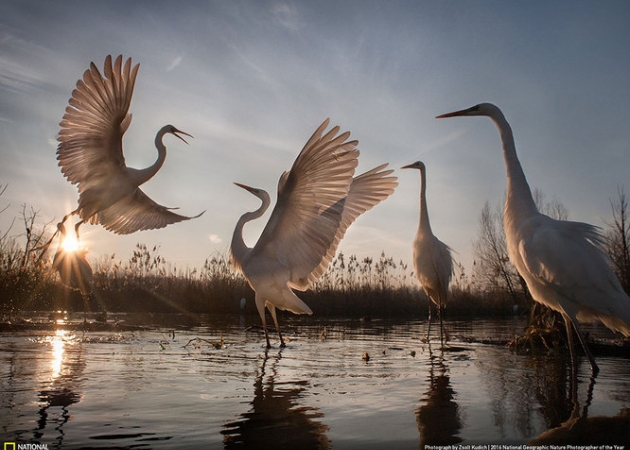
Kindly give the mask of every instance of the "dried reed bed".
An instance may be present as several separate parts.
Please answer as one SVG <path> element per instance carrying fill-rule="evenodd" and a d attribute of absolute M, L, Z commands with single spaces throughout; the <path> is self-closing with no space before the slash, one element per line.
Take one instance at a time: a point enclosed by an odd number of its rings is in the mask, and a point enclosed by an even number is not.
<path fill-rule="evenodd" d="M 85 303 L 90 311 L 132 312 L 243 313 L 256 314 L 253 293 L 242 276 L 232 270 L 227 252 L 210 255 L 202 268 L 179 268 L 169 262 L 161 255 L 159 246 L 151 247 L 138 242 L 129 260 L 117 260 L 115 256 L 107 255 L 90 260 L 93 270 L 92 294 L 85 300 L 80 293 L 66 288 L 51 269 L 52 251 L 37 249 L 51 237 L 51 225 L 37 226 L 35 211 L 23 212 L 24 233 L 9 236 L 8 232 L 0 236 L 0 311 L 5 315 L 20 311 L 54 310 L 83 311 Z M 360 259 L 353 255 L 338 254 L 332 262 L 328 270 L 311 290 L 297 294 L 308 303 L 316 315 L 355 317 L 403 317 L 416 318 L 427 317 L 428 301 L 409 266 L 402 261 L 396 262 L 383 251 L 378 258 L 367 257 Z M 512 314 L 511 302 L 505 292 L 478 292 L 465 275 L 462 267 L 458 267 L 451 288 L 450 300 L 445 314 L 451 316 L 483 316 Z M 246 298 L 245 311 L 241 311 L 242 298 Z"/>

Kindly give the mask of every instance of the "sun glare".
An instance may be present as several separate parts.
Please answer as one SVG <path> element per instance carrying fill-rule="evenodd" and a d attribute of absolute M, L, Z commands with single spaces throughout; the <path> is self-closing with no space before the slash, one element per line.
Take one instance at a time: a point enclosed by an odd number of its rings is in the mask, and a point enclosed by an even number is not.
<path fill-rule="evenodd" d="M 69 235 L 64 238 L 62 245 L 64 251 L 68 253 L 72 252 L 76 252 L 79 248 L 79 243 L 75 236 L 73 235 Z"/>
<path fill-rule="evenodd" d="M 62 364 L 64 356 L 64 349 L 66 334 L 66 330 L 57 330 L 55 335 L 52 340 L 52 378 L 55 379 L 61 374 Z"/>

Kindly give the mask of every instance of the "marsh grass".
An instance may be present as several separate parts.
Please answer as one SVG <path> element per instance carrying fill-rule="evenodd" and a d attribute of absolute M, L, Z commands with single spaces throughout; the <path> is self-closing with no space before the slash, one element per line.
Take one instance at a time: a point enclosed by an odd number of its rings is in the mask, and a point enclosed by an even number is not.
<path fill-rule="evenodd" d="M 113 255 L 105 255 L 89 260 L 93 270 L 92 294 L 86 299 L 79 292 L 66 288 L 52 270 L 52 251 L 37 249 L 52 236 L 51 224 L 37 225 L 37 212 L 24 208 L 22 218 L 24 232 L 12 235 L 8 231 L 0 236 L 0 311 L 6 317 L 20 311 L 49 311 L 54 310 L 83 311 L 86 306 L 89 311 L 130 312 L 237 313 L 256 314 L 254 294 L 243 277 L 231 268 L 227 252 L 213 254 L 207 258 L 202 268 L 179 268 L 167 261 L 160 253 L 160 247 L 138 243 L 127 261 L 118 259 Z M 428 300 L 407 264 L 402 261 L 397 262 L 382 252 L 378 258 L 366 257 L 362 259 L 340 252 L 331 263 L 328 270 L 311 290 L 297 293 L 313 310 L 316 315 L 355 317 L 400 317 L 419 318 L 426 317 L 428 312 Z M 505 315 L 512 314 L 512 306 L 504 292 L 476 292 L 460 266 L 451 287 L 450 299 L 445 314 L 451 316 Z M 243 312 L 241 305 L 242 298 L 246 299 Z"/>
<path fill-rule="evenodd" d="M 47 301 L 52 295 L 57 295 L 57 287 L 50 276 L 50 262 L 51 258 L 47 250 L 36 252 L 37 248 L 46 242 L 50 235 L 48 231 L 49 225 L 39 226 L 37 222 L 37 212 L 23 205 L 21 217 L 24 232 L 16 235 L 9 234 L 15 224 L 15 220 L 6 232 L 0 234 L 0 306 L 2 311 L 9 311 L 20 308 L 47 308 L 51 306 Z"/>

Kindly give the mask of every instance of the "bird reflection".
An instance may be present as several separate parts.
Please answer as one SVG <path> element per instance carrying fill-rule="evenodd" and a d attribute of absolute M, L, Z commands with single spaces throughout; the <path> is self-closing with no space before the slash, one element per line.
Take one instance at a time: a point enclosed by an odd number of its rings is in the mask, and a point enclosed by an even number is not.
<path fill-rule="evenodd" d="M 439 357 L 431 355 L 428 380 L 429 388 L 424 394 L 416 413 L 416 420 L 420 436 L 420 449 L 424 449 L 426 445 L 438 445 L 455 444 L 463 441 L 457 435 L 462 426 L 458 405 L 454 400 L 456 393 L 451 386 L 448 368 L 444 362 L 443 355 L 441 351 Z"/>
<path fill-rule="evenodd" d="M 569 359 L 559 356 L 533 358 L 530 363 L 534 365 L 535 377 L 530 378 L 534 384 L 530 389 L 526 389 L 525 392 L 533 392 L 541 406 L 540 411 L 543 415 L 547 426 L 553 428 L 569 418 L 577 398 L 577 383 L 576 372 L 572 371 Z M 524 411 L 522 417 L 530 417 Z"/>
<path fill-rule="evenodd" d="M 616 444 L 622 445 L 630 442 L 630 408 L 624 408 L 616 415 L 611 417 L 603 416 L 588 417 L 588 408 L 591 404 L 595 378 L 591 375 L 587 392 L 587 398 L 584 408 L 580 411 L 577 392 L 578 388 L 577 376 L 571 375 L 571 392 L 573 407 L 569 419 L 557 426 L 549 429 L 530 441 L 528 445 L 540 445 L 551 444 L 564 445 L 577 444 L 584 445 L 605 443 L 609 445 Z"/>
<path fill-rule="evenodd" d="M 325 433 L 330 428 L 318 420 L 324 415 L 315 408 L 298 405 L 298 401 L 303 395 L 307 381 L 276 382 L 277 372 L 276 366 L 282 358 L 281 349 L 274 359 L 270 374 L 266 374 L 267 366 L 269 359 L 269 350 L 266 350 L 260 371 L 254 384 L 255 388 L 255 399 L 251 402 L 252 408 L 247 412 L 242 414 L 238 420 L 224 424 L 223 436 L 225 449 L 243 448 L 306 449 L 328 449 L 331 445 Z"/>

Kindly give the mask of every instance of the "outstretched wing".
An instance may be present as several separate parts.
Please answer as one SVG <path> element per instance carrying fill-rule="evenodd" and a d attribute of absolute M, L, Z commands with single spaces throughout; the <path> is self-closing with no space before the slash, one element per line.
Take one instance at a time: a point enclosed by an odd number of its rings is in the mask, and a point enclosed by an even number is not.
<path fill-rule="evenodd" d="M 324 131 L 330 121 L 326 119 L 309 140 L 298 156 L 289 172 L 284 172 L 279 181 L 277 203 L 268 222 L 252 252 L 252 256 L 261 256 L 275 260 L 291 271 L 291 283 L 298 285 L 308 284 L 311 274 L 322 262 L 335 240 L 341 224 L 344 211 L 345 201 L 351 186 L 359 152 L 356 148 L 358 141 L 346 141 L 350 135 L 348 131 L 337 136 L 340 127 L 336 126 L 324 135 Z"/>
<path fill-rule="evenodd" d="M 297 289 L 305 290 L 309 285 L 317 280 L 327 270 L 328 266 L 335 254 L 339 243 L 345 234 L 347 229 L 359 216 L 390 196 L 398 185 L 396 176 L 391 176 L 393 169 L 384 170 L 388 164 L 383 164 L 354 178 L 346 198 L 340 201 L 343 205 L 343 211 L 339 225 L 334 238 L 318 266 L 306 277 L 292 279 L 292 286 Z"/>
<path fill-rule="evenodd" d="M 137 188 L 134 193 L 122 199 L 110 207 L 99 212 L 90 218 L 92 223 L 100 223 L 108 230 L 118 234 L 129 234 L 139 231 L 163 228 L 174 223 L 199 217 L 202 213 L 193 217 L 190 217 L 177 214 L 172 211 L 173 208 L 168 208 L 157 203 L 147 196 L 141 189 Z"/>
<path fill-rule="evenodd" d="M 63 173 L 72 184 L 77 184 L 80 193 L 91 187 L 98 189 L 99 185 L 114 176 L 120 174 L 125 165 L 122 149 L 122 137 L 130 124 L 131 116 L 128 112 L 130 105 L 139 64 L 131 68 L 131 58 L 127 59 L 122 68 L 122 56 L 118 56 L 112 67 L 112 58 L 109 54 L 104 62 L 104 78 L 92 62 L 89 69 L 84 72 L 83 79 L 78 81 L 60 124 L 61 128 L 58 139 L 57 159 Z"/>

